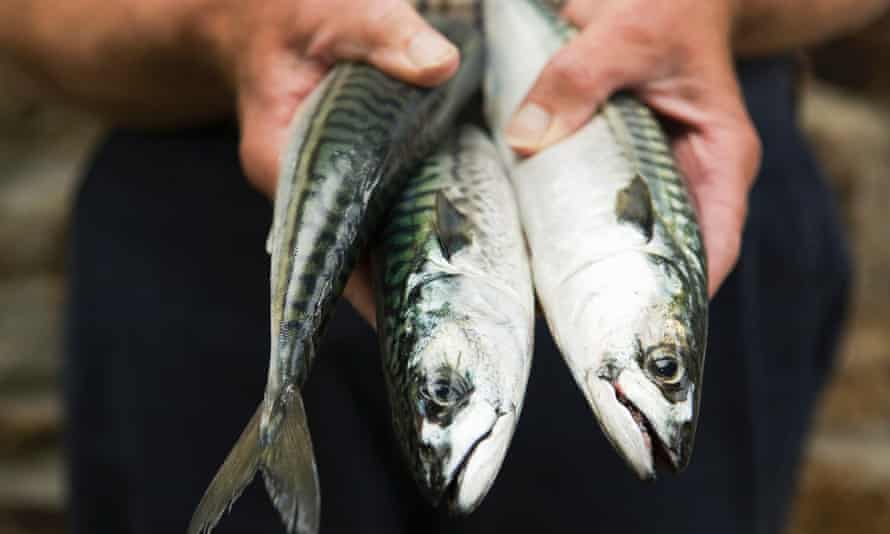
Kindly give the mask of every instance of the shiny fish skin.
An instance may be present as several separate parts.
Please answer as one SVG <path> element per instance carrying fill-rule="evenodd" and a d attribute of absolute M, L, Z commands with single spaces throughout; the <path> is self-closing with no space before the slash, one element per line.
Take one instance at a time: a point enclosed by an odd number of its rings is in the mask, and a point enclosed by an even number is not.
<path fill-rule="evenodd" d="M 302 386 L 335 299 L 339 296 L 371 229 L 375 226 L 381 205 L 387 204 L 400 185 L 400 172 L 415 165 L 439 140 L 479 82 L 481 74 L 481 43 L 477 32 L 462 24 L 450 23 L 445 35 L 463 45 L 461 71 L 447 84 L 430 90 L 396 81 L 368 65 L 349 63 L 338 66 L 330 76 L 326 93 L 314 112 L 304 137 L 300 135 L 286 162 L 276 203 L 272 251 L 272 335 L 276 345 L 273 349 L 262 428 L 273 425 L 275 402 L 284 386 Z"/>
<path fill-rule="evenodd" d="M 300 392 L 316 354 L 326 323 L 356 261 L 383 210 L 397 193 L 406 170 L 418 164 L 443 136 L 481 80 L 483 62 L 481 36 L 469 24 L 451 21 L 438 24 L 439 29 L 461 49 L 461 67 L 450 81 L 431 90 L 396 81 L 366 64 L 339 63 L 302 106 L 292 125 L 291 142 L 283 154 L 272 228 L 267 245 L 271 256 L 271 353 L 269 375 L 264 400 L 205 494 L 194 515 L 188 533 L 193 534 L 208 532 L 260 469 L 268 491 L 289 532 L 313 533 L 318 531 L 320 505 L 318 479 Z"/>
<path fill-rule="evenodd" d="M 529 246 L 537 293 L 554 338 L 609 440 L 640 478 L 654 478 L 654 456 L 660 450 L 675 469 L 683 469 L 690 458 L 699 408 L 707 329 L 707 288 L 705 256 L 695 214 L 684 181 L 676 168 L 667 138 L 649 109 L 627 93 L 611 97 L 589 123 L 574 135 L 528 159 L 518 161 L 500 134 L 497 139 L 504 157 L 511 161 L 511 173 Z M 486 112 L 494 131 L 501 133 L 551 56 L 571 38 L 574 31 L 547 6 L 535 0 L 485 0 L 484 13 L 489 59 L 486 82 Z"/>
<path fill-rule="evenodd" d="M 419 13 L 425 16 L 445 16 L 451 19 L 458 19 L 473 23 L 478 25 L 481 24 L 481 2 L 478 0 L 410 0 Z"/>
<path fill-rule="evenodd" d="M 469 513 L 481 502 L 495 479 L 512 436 L 522 404 L 531 363 L 534 313 L 534 300 L 530 269 L 512 190 L 493 143 L 477 128 L 466 127 L 457 139 L 448 144 L 411 177 L 390 215 L 374 255 L 381 349 L 396 435 L 419 486 L 433 504 L 444 504 L 455 513 Z"/>
<path fill-rule="evenodd" d="M 481 25 L 482 19 L 482 8 L 483 0 L 410 0 L 419 13 L 424 15 L 441 16 L 467 21 L 476 24 Z M 567 0 L 542 0 L 554 8 L 559 9 L 565 4 Z"/>

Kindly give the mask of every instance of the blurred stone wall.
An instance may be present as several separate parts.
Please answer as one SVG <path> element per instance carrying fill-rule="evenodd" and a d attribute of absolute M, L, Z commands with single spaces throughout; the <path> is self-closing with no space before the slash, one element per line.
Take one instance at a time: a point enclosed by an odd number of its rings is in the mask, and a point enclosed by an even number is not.
<path fill-rule="evenodd" d="M 839 196 L 855 261 L 855 285 L 851 319 L 834 381 L 826 394 L 812 437 L 800 483 L 800 495 L 795 508 L 790 529 L 793 534 L 890 533 L 890 235 L 888 217 L 890 210 L 890 15 L 868 29 L 846 39 L 821 47 L 812 53 L 813 80 L 808 84 L 803 111 L 804 123 L 817 154 L 831 176 Z"/>
<path fill-rule="evenodd" d="M 825 398 L 807 454 L 789 530 L 793 534 L 881 534 L 890 531 L 890 234 L 885 214 L 890 208 L 890 18 L 851 38 L 818 49 L 812 54 L 814 75 L 805 85 L 803 119 L 817 153 L 832 177 L 848 228 L 856 263 L 856 285 L 852 316 L 835 380 Z M 61 532 L 64 500 L 58 439 L 61 420 L 58 383 L 61 309 L 64 285 L 64 241 L 69 202 L 81 165 L 101 131 L 95 120 L 73 110 L 47 106 L 34 100 L 34 90 L 8 69 L 0 67 L 0 534 L 47 534 Z"/>
<path fill-rule="evenodd" d="M 76 111 L 43 105 L 34 98 L 36 91 L 10 67 L 0 65 L 0 534 L 30 534 L 62 532 L 63 486 L 61 482 L 61 458 L 58 441 L 61 421 L 60 388 L 58 383 L 62 301 L 64 285 L 64 241 L 69 202 L 81 163 L 100 132 L 96 122 Z"/>

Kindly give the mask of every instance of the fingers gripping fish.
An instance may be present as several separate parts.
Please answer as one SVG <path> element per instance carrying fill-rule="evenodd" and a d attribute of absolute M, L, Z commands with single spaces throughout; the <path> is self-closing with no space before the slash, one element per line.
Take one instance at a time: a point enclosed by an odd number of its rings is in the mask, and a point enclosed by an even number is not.
<path fill-rule="evenodd" d="M 269 493 L 289 532 L 312 533 L 318 531 L 320 503 L 318 478 L 300 391 L 315 357 L 324 328 L 363 247 L 382 213 L 399 189 L 406 169 L 413 167 L 439 142 L 468 98 L 478 87 L 482 73 L 482 43 L 478 31 L 463 22 L 442 22 L 438 27 L 461 49 L 461 68 L 449 82 L 431 90 L 396 81 L 367 64 L 339 63 L 302 106 L 294 122 L 290 143 L 283 157 L 275 203 L 274 220 L 267 247 L 271 255 L 271 353 L 269 374 L 264 401 L 215 477 L 194 514 L 189 534 L 208 532 L 260 469 Z"/>

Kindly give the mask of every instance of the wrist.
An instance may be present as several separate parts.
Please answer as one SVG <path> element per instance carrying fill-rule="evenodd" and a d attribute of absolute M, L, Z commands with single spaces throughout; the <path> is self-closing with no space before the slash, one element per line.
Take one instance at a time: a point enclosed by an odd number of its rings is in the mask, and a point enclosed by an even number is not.
<path fill-rule="evenodd" d="M 185 18 L 184 34 L 191 47 L 196 50 L 204 62 L 219 75 L 222 80 L 229 84 L 230 88 L 234 88 L 236 80 L 236 66 L 235 55 L 239 47 L 237 40 L 236 26 L 233 22 L 232 9 L 232 3 L 227 0 L 196 0 L 189 2 L 195 6 Z"/>
<path fill-rule="evenodd" d="M 768 2 L 764 0 L 729 0 L 734 3 L 733 10 L 731 40 L 734 50 L 739 48 L 740 43 L 744 43 L 751 32 L 751 28 L 756 26 L 763 21 L 767 7 Z"/>
<path fill-rule="evenodd" d="M 34 24 L 37 19 L 34 16 L 35 6 L 30 0 L 3 0 L 0 4 L 0 58 L 7 58 L 15 60 L 23 51 L 23 45 L 31 40 L 36 32 Z"/>
<path fill-rule="evenodd" d="M 729 41 L 731 46 L 735 44 L 737 34 L 747 25 L 750 18 L 750 13 L 761 0 L 727 0 L 729 16 Z"/>

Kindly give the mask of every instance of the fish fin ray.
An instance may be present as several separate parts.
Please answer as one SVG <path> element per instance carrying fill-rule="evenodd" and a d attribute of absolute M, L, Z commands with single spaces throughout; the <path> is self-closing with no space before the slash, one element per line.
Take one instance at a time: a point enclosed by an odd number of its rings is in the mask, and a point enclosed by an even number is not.
<path fill-rule="evenodd" d="M 644 236 L 647 242 L 651 241 L 654 233 L 654 210 L 650 192 L 647 185 L 640 176 L 636 175 L 629 185 L 618 193 L 616 201 L 616 216 L 620 222 L 631 224 L 637 228 Z"/>
<path fill-rule="evenodd" d="M 248 424 L 205 492 L 192 517 L 187 534 L 208 534 L 213 530 L 223 515 L 230 510 L 231 506 L 253 480 L 260 463 L 260 451 L 259 432 L 260 410 L 258 409 Z"/>
<path fill-rule="evenodd" d="M 458 211 L 448 198 L 440 191 L 436 193 L 436 227 L 439 241 L 445 257 L 450 260 L 453 255 L 470 242 L 467 232 L 468 223 L 466 217 Z"/>
<path fill-rule="evenodd" d="M 266 488 L 287 529 L 288 534 L 314 534 L 318 532 L 320 515 L 320 490 L 314 455 L 306 420 L 306 416 L 301 396 L 297 391 L 286 392 L 283 404 L 283 418 L 274 435 L 265 446 L 260 469 L 264 477 Z"/>

